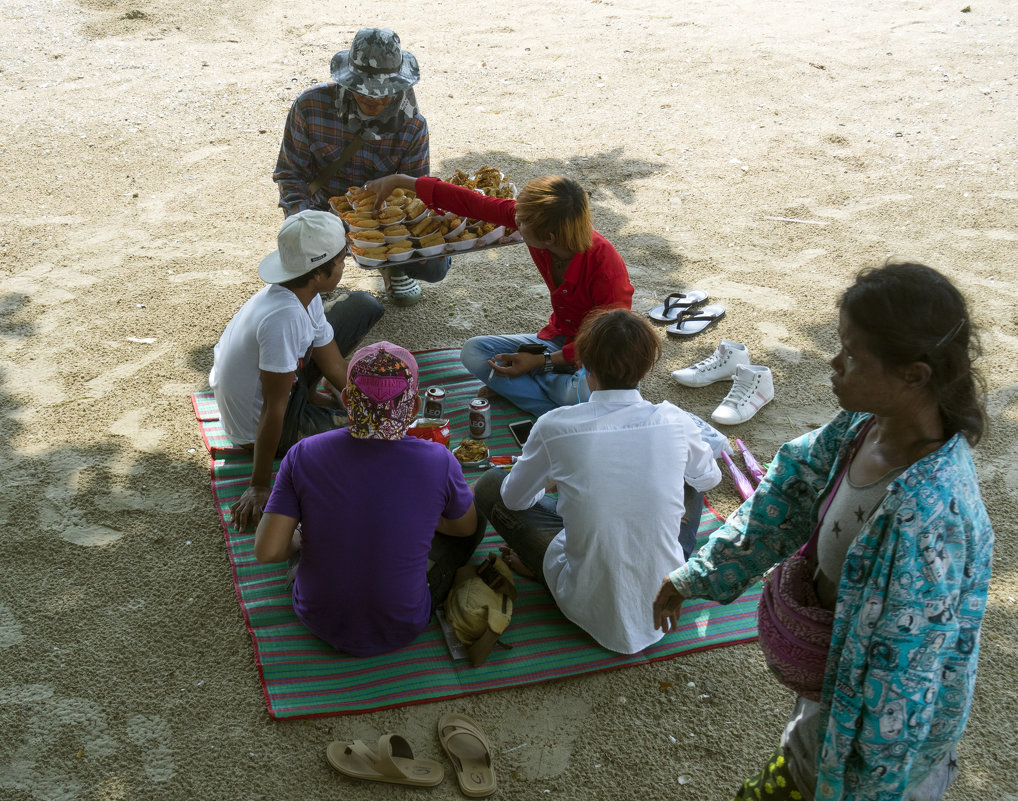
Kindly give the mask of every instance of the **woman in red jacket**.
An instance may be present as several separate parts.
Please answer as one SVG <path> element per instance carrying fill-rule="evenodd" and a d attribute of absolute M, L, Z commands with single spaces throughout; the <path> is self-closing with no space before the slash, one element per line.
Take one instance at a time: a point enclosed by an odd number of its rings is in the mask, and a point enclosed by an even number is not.
<path fill-rule="evenodd" d="M 578 373 L 572 341 L 588 312 L 598 308 L 631 308 L 633 290 L 624 261 L 612 245 L 592 228 L 587 195 L 575 180 L 559 176 L 545 176 L 531 180 L 515 200 L 488 197 L 469 189 L 432 178 L 395 175 L 369 182 L 366 187 L 384 199 L 396 188 L 412 189 L 431 208 L 518 229 L 550 294 L 552 313 L 546 326 L 536 334 L 489 335 L 471 338 L 462 348 L 461 359 L 466 369 L 489 388 L 526 411 L 538 416 L 556 407 L 572 404 L 589 395 L 584 379 Z"/>

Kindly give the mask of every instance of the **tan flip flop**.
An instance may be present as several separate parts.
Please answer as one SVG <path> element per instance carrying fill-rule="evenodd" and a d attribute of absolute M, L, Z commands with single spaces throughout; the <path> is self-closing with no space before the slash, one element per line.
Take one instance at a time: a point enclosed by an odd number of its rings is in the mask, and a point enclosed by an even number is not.
<path fill-rule="evenodd" d="M 331 765 L 342 774 L 356 779 L 414 786 L 434 786 L 442 782 L 444 775 L 444 767 L 436 761 L 424 759 L 415 759 L 410 745 L 402 736 L 387 733 L 379 738 L 377 752 L 371 750 L 361 741 L 333 741 L 327 748 L 327 757 Z"/>
<path fill-rule="evenodd" d="M 467 716 L 448 712 L 440 718 L 438 724 L 438 732 L 441 745 L 453 763 L 461 791 L 466 795 L 473 798 L 487 797 L 496 791 L 496 780 L 491 765 L 491 754 L 489 745 L 483 732 L 477 724 Z"/>

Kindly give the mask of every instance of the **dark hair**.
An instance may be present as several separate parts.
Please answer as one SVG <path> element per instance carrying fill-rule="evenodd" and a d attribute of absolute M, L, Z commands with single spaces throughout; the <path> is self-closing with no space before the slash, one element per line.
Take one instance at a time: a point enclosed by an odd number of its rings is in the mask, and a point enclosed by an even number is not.
<path fill-rule="evenodd" d="M 653 327 L 645 320 L 626 309 L 596 309 L 586 316 L 575 338 L 575 346 L 577 357 L 589 371 L 595 375 L 601 389 L 635 389 L 643 377 L 650 371 L 661 355 L 661 343 Z"/>
<path fill-rule="evenodd" d="M 544 239 L 554 234 L 556 242 L 574 253 L 584 252 L 592 246 L 593 237 L 588 198 L 581 186 L 574 180 L 560 176 L 550 175 L 533 179 L 527 183 L 519 195 L 516 204 L 516 215 L 518 220 L 530 226 L 536 235 Z"/>
<path fill-rule="evenodd" d="M 318 274 L 322 274 L 325 278 L 330 278 L 341 260 L 346 255 L 347 249 L 345 248 L 328 261 L 299 276 L 280 283 L 280 285 L 288 289 L 293 290 L 300 289 L 308 285 L 313 278 Z"/>
<path fill-rule="evenodd" d="M 983 399 L 985 392 L 983 379 L 971 364 L 981 351 L 968 311 L 966 301 L 958 290 L 944 275 L 922 264 L 886 262 L 883 266 L 863 270 L 841 297 L 840 308 L 865 336 L 868 348 L 889 369 L 900 368 L 918 361 L 926 362 L 932 370 L 928 386 L 937 402 L 947 436 L 963 432 L 971 444 L 976 444 L 984 432 L 986 421 Z"/>

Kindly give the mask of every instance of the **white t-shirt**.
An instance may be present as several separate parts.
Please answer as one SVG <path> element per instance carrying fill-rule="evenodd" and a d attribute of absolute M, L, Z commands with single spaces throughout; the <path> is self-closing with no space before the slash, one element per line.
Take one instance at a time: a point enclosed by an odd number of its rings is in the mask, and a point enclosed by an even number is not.
<path fill-rule="evenodd" d="M 542 569 L 553 596 L 563 613 L 609 650 L 633 654 L 658 641 L 664 634 L 653 627 L 652 603 L 665 576 L 685 562 L 678 539 L 684 507 L 684 482 L 703 492 L 719 484 L 722 472 L 689 415 L 670 403 L 650 404 L 635 390 L 608 390 L 593 392 L 588 402 L 551 411 L 538 418 L 519 458 L 501 487 L 502 500 L 509 509 L 527 509 L 543 497 L 543 487 L 553 480 L 558 484 L 558 512 L 565 526 L 548 547 Z"/>
<path fill-rule="evenodd" d="M 216 399 L 225 431 L 234 444 L 254 443 L 263 402 L 259 370 L 281 374 L 294 371 L 310 346 L 321 347 L 333 339 L 333 329 L 325 318 L 321 298 L 317 294 L 306 309 L 292 291 L 279 285 L 272 284 L 264 287 L 246 302 L 229 323 L 214 349 L 214 364 L 208 379 Z"/>

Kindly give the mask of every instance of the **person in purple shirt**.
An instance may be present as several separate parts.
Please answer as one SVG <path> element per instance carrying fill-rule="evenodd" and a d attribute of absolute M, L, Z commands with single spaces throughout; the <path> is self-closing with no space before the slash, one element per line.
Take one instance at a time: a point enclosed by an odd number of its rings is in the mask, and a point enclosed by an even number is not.
<path fill-rule="evenodd" d="M 340 651 L 361 657 L 397 650 L 412 642 L 425 628 L 434 609 L 445 600 L 458 568 L 467 563 L 483 536 L 487 521 L 477 513 L 460 465 L 444 445 L 405 435 L 420 409 L 417 363 L 409 352 L 390 343 L 382 342 L 358 350 L 351 359 L 342 399 L 349 415 L 349 427 L 308 437 L 295 444 L 284 458 L 255 537 L 255 556 L 262 563 L 282 562 L 299 553 L 293 589 L 293 606 L 298 617 L 312 632 Z"/>

